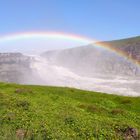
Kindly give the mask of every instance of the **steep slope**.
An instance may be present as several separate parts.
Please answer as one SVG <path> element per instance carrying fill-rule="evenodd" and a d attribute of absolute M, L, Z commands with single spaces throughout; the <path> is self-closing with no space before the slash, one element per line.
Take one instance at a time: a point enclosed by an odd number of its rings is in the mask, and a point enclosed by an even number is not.
<path fill-rule="evenodd" d="M 101 43 L 109 45 L 115 47 L 113 48 L 118 48 L 125 52 L 131 57 L 135 58 L 136 60 L 140 62 L 140 36 L 136 37 L 125 39 L 111 41 L 101 42 Z"/>

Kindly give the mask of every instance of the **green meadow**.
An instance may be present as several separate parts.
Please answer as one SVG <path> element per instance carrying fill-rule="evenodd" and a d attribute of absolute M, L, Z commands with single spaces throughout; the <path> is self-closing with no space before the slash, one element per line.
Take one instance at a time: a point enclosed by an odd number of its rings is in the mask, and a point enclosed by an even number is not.
<path fill-rule="evenodd" d="M 127 97 L 100 93 L 80 90 L 71 88 L 54 87 L 42 86 L 31 86 L 12 84 L 4 83 L 0 83 L 0 140 L 111 140 L 140 139 L 137 134 L 140 134 L 140 97 Z"/>

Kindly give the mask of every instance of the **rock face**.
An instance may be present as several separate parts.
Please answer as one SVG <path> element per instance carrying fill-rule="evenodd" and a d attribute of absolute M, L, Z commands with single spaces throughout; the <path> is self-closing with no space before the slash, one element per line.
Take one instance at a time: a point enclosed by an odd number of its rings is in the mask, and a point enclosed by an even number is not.
<path fill-rule="evenodd" d="M 135 59 L 140 62 L 140 37 L 133 37 L 133 38 L 118 40 L 114 41 L 110 41 L 102 42 L 102 43 L 115 47 L 113 48 L 117 48 L 125 52 L 131 57 Z"/>
<path fill-rule="evenodd" d="M 31 73 L 30 64 L 30 60 L 31 58 L 27 56 L 25 56 L 20 53 L 0 53 L 0 81 L 10 82 L 23 83 L 24 80 L 26 76 L 30 73 Z"/>

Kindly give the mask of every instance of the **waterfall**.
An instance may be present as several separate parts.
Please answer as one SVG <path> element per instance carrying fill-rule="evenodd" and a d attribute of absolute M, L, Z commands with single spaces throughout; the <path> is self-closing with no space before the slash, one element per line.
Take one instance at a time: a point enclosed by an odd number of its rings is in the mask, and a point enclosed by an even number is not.
<path fill-rule="evenodd" d="M 89 77 L 78 75 L 78 73 L 75 73 L 69 69 L 61 66 L 62 65 L 57 64 L 57 65 L 44 58 L 40 56 L 31 56 L 34 57 L 34 58 L 31 64 L 31 68 L 33 73 L 33 76 L 31 84 L 40 85 L 58 86 L 67 87 L 71 87 L 88 90 L 95 91 L 103 92 L 111 94 L 117 94 L 135 96 L 139 96 L 140 87 L 140 83 L 139 79 L 133 79 L 129 77 L 123 77 L 114 75 L 113 77 L 107 79 L 102 77 L 102 78 L 93 77 Z"/>

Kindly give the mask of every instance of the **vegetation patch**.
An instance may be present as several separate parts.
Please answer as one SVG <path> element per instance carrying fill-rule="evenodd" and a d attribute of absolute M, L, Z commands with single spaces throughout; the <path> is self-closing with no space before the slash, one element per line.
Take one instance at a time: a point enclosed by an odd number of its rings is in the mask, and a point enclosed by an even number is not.
<path fill-rule="evenodd" d="M 17 106 L 23 108 L 24 110 L 28 110 L 30 105 L 30 103 L 29 102 L 25 100 L 20 100 L 22 101 L 17 101 Z"/>
<path fill-rule="evenodd" d="M 112 111 L 111 109 L 111 114 L 116 115 L 124 115 L 125 113 L 125 111 L 121 109 L 113 109 Z"/>
<path fill-rule="evenodd" d="M 30 89 L 24 88 L 17 88 L 15 91 L 15 93 L 22 94 L 28 93 L 32 93 L 34 92 Z"/>
<path fill-rule="evenodd" d="M 121 103 L 124 104 L 132 104 L 132 100 L 128 99 L 122 99 Z"/>
<path fill-rule="evenodd" d="M 56 140 L 70 140 L 74 139 L 79 140 L 87 140 L 85 139 L 94 140 L 126 140 L 130 139 L 139 140 L 140 130 L 140 97 L 128 97 L 113 95 L 111 95 L 95 92 L 86 91 L 69 88 L 50 87 L 42 86 L 29 86 L 12 84 L 4 83 L 0 83 L 0 140 Z"/>

